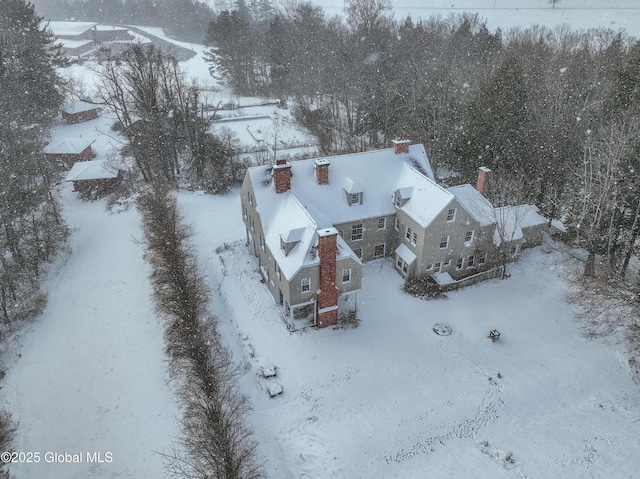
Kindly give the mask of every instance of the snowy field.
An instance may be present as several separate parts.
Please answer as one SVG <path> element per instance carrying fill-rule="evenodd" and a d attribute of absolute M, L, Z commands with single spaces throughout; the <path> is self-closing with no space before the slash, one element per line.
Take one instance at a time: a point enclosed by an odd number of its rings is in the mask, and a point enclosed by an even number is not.
<path fill-rule="evenodd" d="M 255 259 L 247 250 L 237 190 L 221 198 L 180 191 L 178 197 L 187 221 L 193 225 L 195 250 L 212 292 L 210 306 L 220 319 L 223 335 L 238 361 L 250 366 L 240 385 L 255 407 L 249 418 L 269 478 L 587 478 L 630 479 L 638 476 L 640 460 L 634 449 L 640 435 L 640 388 L 631 377 L 622 343 L 586 340 L 563 298 L 567 288 L 565 277 L 581 265 L 550 248 L 527 251 L 507 281 L 490 281 L 449 295 L 447 299 L 425 302 L 400 293 L 401 280 L 388 259 L 365 264 L 362 290 L 358 296 L 360 328 L 289 333 L 269 293 L 260 282 Z M 49 283 L 49 303 L 45 313 L 11 344 L 2 358 L 9 372 L 2 384 L 2 402 L 18 422 L 15 450 L 42 453 L 41 463 L 11 468 L 17 478 L 163 478 L 161 455 L 177 432 L 180 410 L 167 379 L 161 326 L 152 306 L 138 216 L 134 209 L 108 213 L 103 202 L 81 202 L 68 184 L 63 186 L 64 215 L 73 230 L 69 257 L 59 264 Z M 578 28 L 628 26 L 629 33 L 640 34 L 638 1 L 607 2 L 607 13 L 574 7 L 598 5 L 578 0 L 562 0 L 563 9 L 551 9 L 545 0 L 515 4 L 506 0 L 467 0 L 495 25 L 504 28 L 537 22 L 534 10 L 523 14 L 519 4 L 537 6 Z M 110 129 L 111 119 L 105 116 L 81 125 L 56 125 L 54 137 L 95 137 L 94 149 L 101 160 L 121 145 Z M 217 99 L 252 106 L 256 100 L 234 97 L 227 87 L 209 77 L 202 46 L 176 42 L 198 54 L 182 66 Z M 83 463 L 44 462 L 46 451 L 84 455 Z M 229 119 L 240 112 L 255 116 L 273 115 L 273 107 L 247 107 L 225 113 Z M 94 78 L 87 66 L 74 66 L 70 71 L 90 87 Z M 437 336 L 432 330 L 436 323 L 451 326 L 451 336 Z M 443 4 L 441 14 L 457 13 L 462 1 Z M 284 394 L 269 400 L 266 389 L 277 383 Z M 277 376 L 268 380 L 258 375 L 262 368 L 276 368 Z M 486 336 L 494 327 L 503 334 L 494 344 Z M 343 0 L 330 0 L 322 5 L 342 10 Z M 106 461 L 108 452 L 112 462 L 88 463 L 86 453 Z M 297 138 L 300 133 L 283 130 L 281 138 Z M 245 131 L 252 121 L 232 122 Z M 396 4 L 396 19 L 406 16 Z"/>

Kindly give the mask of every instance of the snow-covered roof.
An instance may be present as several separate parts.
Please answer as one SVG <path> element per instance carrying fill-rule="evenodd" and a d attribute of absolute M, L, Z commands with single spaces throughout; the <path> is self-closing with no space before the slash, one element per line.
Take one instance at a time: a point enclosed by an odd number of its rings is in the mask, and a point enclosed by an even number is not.
<path fill-rule="evenodd" d="M 56 36 L 78 36 L 95 27 L 98 24 L 94 22 L 69 22 L 53 21 L 48 23 L 50 28 Z"/>
<path fill-rule="evenodd" d="M 396 248 L 395 253 L 403 259 L 407 264 L 411 264 L 416 258 L 416 255 L 404 244 L 402 243 Z"/>
<path fill-rule="evenodd" d="M 75 100 L 77 101 L 72 101 L 67 103 L 62 106 L 62 111 L 69 113 L 76 113 L 93 110 L 98 108 L 98 105 L 93 104 L 85 101 L 79 100 Z"/>
<path fill-rule="evenodd" d="M 524 235 L 522 229 L 546 224 L 547 220 L 538 213 L 538 208 L 534 205 L 507 206 L 495 208 L 496 228 L 494 235 L 494 243 L 497 247 L 501 244 L 503 239 L 508 242 L 515 241 L 522 239 Z"/>
<path fill-rule="evenodd" d="M 248 171 L 265 235 L 265 241 L 286 277 L 290 278 L 302 265 L 311 264 L 314 259 L 310 252 L 317 242 L 316 231 L 344 223 L 359 221 L 363 219 L 395 214 L 396 210 L 393 204 L 393 194 L 399 188 L 413 188 L 412 198 L 401 208 L 414 219 L 425 226 L 432 221 L 454 197 L 414 168 L 414 164 L 426 161 L 426 154 L 422 145 L 411 145 L 407 154 L 396 154 L 393 149 L 387 149 L 323 158 L 329 165 L 329 184 L 318 185 L 316 174 L 316 159 L 303 160 L 291 162 L 291 189 L 284 193 L 276 193 L 271 177 L 272 169 L 262 166 L 252 167 Z M 344 194 L 345 190 L 364 193 L 362 202 L 350 205 Z M 280 241 L 294 238 L 300 241 L 285 256 Z M 355 257 L 344 241 L 338 237 L 338 248 L 348 255 Z"/>
<path fill-rule="evenodd" d="M 93 40 L 87 39 L 76 40 L 74 39 L 60 39 L 59 41 L 63 46 L 63 47 L 68 49 L 71 48 L 75 49 L 80 48 L 86 45 L 93 44 Z"/>
<path fill-rule="evenodd" d="M 118 176 L 118 170 L 110 166 L 103 160 L 96 160 L 94 161 L 84 161 L 75 163 L 67 175 L 65 181 L 80 181 L 117 178 Z"/>
<path fill-rule="evenodd" d="M 423 224 L 427 224 L 453 196 L 419 172 L 413 166 L 416 158 L 426 158 L 423 145 L 412 145 L 408 154 L 395 154 L 393 148 L 324 158 L 329 161 L 329 185 L 319 185 L 316 178 L 315 159 L 303 160 L 291 162 L 291 192 L 319 227 L 327 227 L 368 218 L 395 214 L 393 203 L 393 194 L 397 188 L 414 187 L 413 197 L 402 208 Z M 263 166 L 248 169 L 257 199 L 258 206 L 269 198 L 279 196 L 275 192 L 273 185 L 268 183 L 270 173 Z M 344 194 L 345 190 L 356 193 L 363 192 L 363 199 L 361 203 L 350 205 Z"/>
<path fill-rule="evenodd" d="M 43 150 L 45 154 L 77 154 L 81 153 L 95 141 L 81 138 L 60 138 L 49 143 Z"/>
<path fill-rule="evenodd" d="M 495 223 L 495 215 L 493 205 L 480 193 L 471 185 L 467 184 L 460 185 L 448 188 L 448 191 L 454 195 L 462 207 L 482 226 L 487 226 Z"/>

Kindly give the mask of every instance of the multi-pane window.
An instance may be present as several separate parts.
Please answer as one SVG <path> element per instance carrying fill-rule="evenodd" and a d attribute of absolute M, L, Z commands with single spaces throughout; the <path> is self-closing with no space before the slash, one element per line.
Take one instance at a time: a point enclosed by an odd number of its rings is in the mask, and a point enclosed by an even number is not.
<path fill-rule="evenodd" d="M 439 262 L 434 264 L 434 272 L 437 273 L 441 272 L 441 270 L 442 264 Z"/>
<path fill-rule="evenodd" d="M 433 268 L 433 264 L 427 264 L 425 268 L 427 270 L 431 270 Z"/>
<path fill-rule="evenodd" d="M 449 241 L 449 236 L 445 236 L 441 237 L 439 245 L 440 249 L 445 249 L 448 247 Z"/>
<path fill-rule="evenodd" d="M 275 271 L 278 278 L 279 279 L 281 279 L 281 271 L 279 266 L 276 262 L 275 264 Z"/>
<path fill-rule="evenodd" d="M 243 207 L 243 218 L 246 219 L 247 219 L 248 216 L 247 209 L 246 207 Z"/>
<path fill-rule="evenodd" d="M 394 229 L 397 231 L 399 231 L 399 219 L 396 215 L 394 222 Z"/>
<path fill-rule="evenodd" d="M 342 282 L 345 283 L 350 282 L 351 280 L 351 269 L 349 268 L 345 268 L 347 269 L 343 269 L 342 274 Z"/>
<path fill-rule="evenodd" d="M 378 218 L 378 229 L 381 230 L 386 229 L 386 218 L 382 217 L 384 218 Z"/>
<path fill-rule="evenodd" d="M 261 247 L 263 250 L 264 252 L 265 248 L 265 241 L 263 236 L 261 232 L 260 235 L 260 241 Z"/>
<path fill-rule="evenodd" d="M 351 241 L 362 240 L 363 238 L 363 224 L 361 223 L 357 223 L 359 224 L 352 225 L 351 240 Z"/>
<path fill-rule="evenodd" d="M 406 229 L 406 239 L 410 241 L 412 236 L 412 230 L 411 228 L 407 226 Z"/>
<path fill-rule="evenodd" d="M 467 267 L 474 267 L 475 265 L 475 255 L 470 255 L 468 258 L 467 263 Z"/>
<path fill-rule="evenodd" d="M 451 264 L 451 260 L 449 259 L 448 258 L 445 262 L 444 260 L 443 267 L 447 267 Z"/>
<path fill-rule="evenodd" d="M 360 248 L 358 248 L 353 250 L 355 255 L 359 258 L 361 259 L 362 257 L 362 249 Z"/>
<path fill-rule="evenodd" d="M 253 217 L 249 216 L 249 221 L 251 230 L 254 231 L 254 222 Z"/>
<path fill-rule="evenodd" d="M 414 246 L 417 242 L 417 233 L 415 232 L 413 232 L 411 241 Z"/>
<path fill-rule="evenodd" d="M 301 291 L 304 292 L 309 292 L 310 290 L 310 278 L 303 278 L 301 281 Z"/>
<path fill-rule="evenodd" d="M 397 263 L 396 263 L 398 268 L 401 269 L 402 267 L 403 260 L 402 259 L 398 254 L 397 259 Z"/>
<path fill-rule="evenodd" d="M 356 193 L 351 195 L 351 204 L 356 204 L 360 203 L 360 193 Z"/>
<path fill-rule="evenodd" d="M 479 265 L 482 265 L 486 263 L 487 257 L 487 253 L 485 252 L 479 254 L 478 261 Z"/>
<path fill-rule="evenodd" d="M 385 251 L 385 244 L 379 244 L 374 246 L 374 257 L 377 258 L 384 257 Z"/>
<path fill-rule="evenodd" d="M 400 194 L 396 194 L 395 199 L 395 206 L 400 207 L 402 203 L 402 199 Z"/>
<path fill-rule="evenodd" d="M 448 209 L 447 214 L 447 219 L 446 217 L 447 222 L 451 222 L 455 220 L 456 213 L 456 209 L 454 208 L 450 209 Z"/>
<path fill-rule="evenodd" d="M 463 258 L 459 258 L 457 261 L 456 266 L 456 270 L 461 270 L 463 267 Z"/>
<path fill-rule="evenodd" d="M 465 243 L 471 243 L 473 240 L 474 235 L 474 231 L 467 231 L 465 235 Z"/>

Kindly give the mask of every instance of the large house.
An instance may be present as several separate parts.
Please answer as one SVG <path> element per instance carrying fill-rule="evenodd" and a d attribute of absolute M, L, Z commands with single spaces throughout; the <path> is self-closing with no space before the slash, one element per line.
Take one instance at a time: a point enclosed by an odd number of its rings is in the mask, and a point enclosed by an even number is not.
<path fill-rule="evenodd" d="M 335 324 L 341 312 L 355 308 L 356 295 L 361 286 L 362 262 L 392 256 L 397 272 L 404 277 L 428 275 L 443 283 L 454 283 L 496 265 L 498 248 L 508 246 L 509 255 L 515 258 L 523 245 L 540 244 L 545 221 L 531 205 L 495 209 L 477 188 L 481 189 L 490 170 L 480 169 L 477 187 L 466 184 L 446 189 L 436 183 L 423 145 L 411 145 L 408 139 L 393 140 L 393 148 L 290 163 L 280 160 L 274 165 L 248 168 L 241 192 L 242 214 L 248 241 L 257 257 L 264 281 L 289 324 L 294 327 L 299 317 L 321 327 Z"/>

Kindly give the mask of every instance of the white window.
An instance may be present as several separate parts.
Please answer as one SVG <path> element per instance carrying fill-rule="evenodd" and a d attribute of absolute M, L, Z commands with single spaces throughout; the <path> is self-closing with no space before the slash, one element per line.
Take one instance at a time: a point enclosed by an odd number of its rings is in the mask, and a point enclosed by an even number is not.
<path fill-rule="evenodd" d="M 440 263 L 435 263 L 434 268 L 434 272 L 437 273 L 441 272 L 441 263 L 439 262 Z"/>
<path fill-rule="evenodd" d="M 474 231 L 467 231 L 465 235 L 465 241 L 464 239 L 465 244 L 469 244 L 473 241 L 474 235 Z"/>
<path fill-rule="evenodd" d="M 448 209 L 447 216 L 446 220 L 448 221 L 446 222 L 451 222 L 455 221 L 456 211 L 455 207 L 451 209 Z"/>
<path fill-rule="evenodd" d="M 451 260 L 449 259 L 448 258 L 445 262 L 444 260 L 443 267 L 447 267 L 451 264 Z"/>
<path fill-rule="evenodd" d="M 279 279 L 281 279 L 281 271 L 279 266 L 276 262 L 275 264 L 275 271 L 278 278 Z"/>
<path fill-rule="evenodd" d="M 250 226 L 251 230 L 254 231 L 254 222 L 253 217 L 250 216 L 249 218 Z"/>
<path fill-rule="evenodd" d="M 440 241 L 439 245 L 440 249 L 444 249 L 448 248 L 449 240 L 449 236 L 443 236 L 440 240 Z"/>
<path fill-rule="evenodd" d="M 401 198 L 400 194 L 396 194 L 395 201 L 395 205 L 396 207 L 400 207 L 402 202 L 402 198 Z"/>
<path fill-rule="evenodd" d="M 310 278 L 303 278 L 301 281 L 301 291 L 304 292 L 309 292 L 310 290 Z"/>
<path fill-rule="evenodd" d="M 402 258 L 398 255 L 396 264 L 399 269 L 403 268 L 402 267 L 402 265 L 403 261 Z"/>
<path fill-rule="evenodd" d="M 243 218 L 246 219 L 247 219 L 248 216 L 247 209 L 246 207 L 243 207 Z"/>
<path fill-rule="evenodd" d="M 281 236 L 280 241 L 281 250 L 285 253 L 286 256 L 286 244 Z"/>
<path fill-rule="evenodd" d="M 386 229 L 386 218 L 382 217 L 384 218 L 378 218 L 378 228 L 379 230 L 383 230 Z"/>
<path fill-rule="evenodd" d="M 456 266 L 456 270 L 461 270 L 463 267 L 463 258 L 459 258 L 457 261 Z"/>
<path fill-rule="evenodd" d="M 417 242 L 417 233 L 415 232 L 413 232 L 411 241 L 414 246 Z"/>
<path fill-rule="evenodd" d="M 353 250 L 355 255 L 359 258 L 361 259 L 362 257 L 362 248 L 358 248 Z"/>
<path fill-rule="evenodd" d="M 261 247 L 265 252 L 265 241 L 263 236 L 261 232 L 260 235 L 260 241 Z"/>
<path fill-rule="evenodd" d="M 478 263 L 480 265 L 482 265 L 486 263 L 487 257 L 487 253 L 485 252 L 479 254 Z"/>
<path fill-rule="evenodd" d="M 352 224 L 351 241 L 363 240 L 363 225 L 364 224 L 361 223 L 353 225 Z"/>
<path fill-rule="evenodd" d="M 250 205 L 254 206 L 253 205 L 253 197 L 251 192 L 248 193 L 248 198 Z"/>
<path fill-rule="evenodd" d="M 406 229 L 406 233 L 405 235 L 407 240 L 411 241 L 412 234 L 412 230 L 411 228 L 407 226 Z"/>
<path fill-rule="evenodd" d="M 403 261 L 402 272 L 406 275 L 408 271 L 408 265 L 407 263 Z"/>
<path fill-rule="evenodd" d="M 355 193 L 357 194 L 351 194 L 351 204 L 356 204 L 360 203 L 360 193 Z"/>
<path fill-rule="evenodd" d="M 343 269 L 342 274 L 342 281 L 343 283 L 347 283 L 351 281 L 351 269 L 349 268 L 345 268 L 347 269 Z"/>
<path fill-rule="evenodd" d="M 467 267 L 470 268 L 475 266 L 475 255 L 470 255 L 468 258 L 467 263 Z"/>
<path fill-rule="evenodd" d="M 383 243 L 384 244 L 379 244 L 375 245 L 374 250 L 374 258 L 379 258 L 384 257 L 385 253 L 385 244 Z"/>
<path fill-rule="evenodd" d="M 427 270 L 431 270 L 433 268 L 433 264 L 427 264 L 425 269 Z"/>
<path fill-rule="evenodd" d="M 394 222 L 394 229 L 397 231 L 399 231 L 399 219 L 396 215 Z"/>

